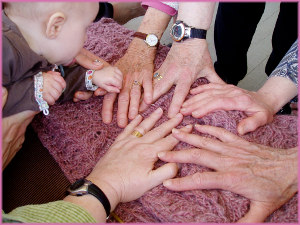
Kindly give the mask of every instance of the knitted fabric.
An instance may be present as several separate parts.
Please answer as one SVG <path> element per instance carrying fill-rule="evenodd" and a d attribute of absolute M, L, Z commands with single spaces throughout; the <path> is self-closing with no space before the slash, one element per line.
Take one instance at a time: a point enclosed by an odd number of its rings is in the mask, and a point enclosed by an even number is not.
<path fill-rule="evenodd" d="M 44 146 L 48 149 L 60 166 L 68 179 L 72 182 L 89 174 L 99 158 L 103 156 L 122 129 L 117 126 L 116 117 L 117 108 L 115 103 L 113 118 L 111 124 L 104 124 L 101 117 L 102 103 L 103 97 L 94 97 L 88 100 L 77 103 L 69 102 L 50 107 L 50 115 L 46 116 L 39 114 L 33 122 L 33 126 Z M 186 222 L 197 222 L 222 223 L 235 222 L 248 211 L 250 200 L 229 191 L 217 190 L 197 190 L 178 192 L 170 191 L 160 185 L 145 193 L 141 198 L 131 202 L 119 204 L 115 212 L 124 222 Z M 133 32 L 117 24 L 111 19 L 103 19 L 90 27 L 88 31 L 88 37 L 85 47 L 100 57 L 113 64 L 124 54 L 131 40 Z M 271 124 L 264 126 L 249 134 L 243 136 L 246 140 L 264 145 L 281 148 L 288 148 L 297 146 L 297 116 L 276 116 Z M 222 127 L 237 134 L 236 126 L 240 120 L 246 117 L 241 111 L 218 111 L 207 115 L 200 119 L 195 119 L 190 116 L 186 116 L 178 127 L 198 123 Z M 271 215 L 266 221 L 270 222 L 297 222 L 297 194 L 290 201 Z M 169 92 L 161 97 L 142 114 L 145 118 L 158 107 L 163 108 L 164 114 L 156 126 L 167 120 L 167 112 L 174 90 L 174 86 Z M 177 176 L 181 177 L 200 171 L 206 171 L 210 169 L 191 164 L 183 164 Z M 170 48 L 160 45 L 155 62 L 155 71 L 161 65 Z M 192 87 L 207 83 L 207 79 L 197 79 Z M 180 150 L 189 146 L 184 143 L 179 143 L 174 149 Z M 155 165 L 158 166 L 164 163 L 160 161 Z"/>

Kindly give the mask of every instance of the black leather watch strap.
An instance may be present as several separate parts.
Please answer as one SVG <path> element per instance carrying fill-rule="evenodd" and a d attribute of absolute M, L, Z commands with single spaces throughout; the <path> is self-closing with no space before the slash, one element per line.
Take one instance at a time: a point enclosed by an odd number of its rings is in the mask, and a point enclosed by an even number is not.
<path fill-rule="evenodd" d="M 99 187 L 92 183 L 88 186 L 88 190 L 89 194 L 90 194 L 96 197 L 102 204 L 106 212 L 107 216 L 107 218 L 110 214 L 111 206 L 109 201 L 106 196 L 103 192 Z"/>
<path fill-rule="evenodd" d="M 206 36 L 207 30 L 192 28 L 191 29 L 190 37 L 193 38 L 206 39 Z"/>
<path fill-rule="evenodd" d="M 90 181 L 86 179 L 82 178 L 73 183 L 68 189 L 67 191 L 70 195 L 75 196 L 83 196 L 89 194 L 90 194 L 97 198 L 102 204 L 106 212 L 107 216 L 107 218 L 110 214 L 111 207 L 110 203 L 108 199 L 101 189 Z"/>

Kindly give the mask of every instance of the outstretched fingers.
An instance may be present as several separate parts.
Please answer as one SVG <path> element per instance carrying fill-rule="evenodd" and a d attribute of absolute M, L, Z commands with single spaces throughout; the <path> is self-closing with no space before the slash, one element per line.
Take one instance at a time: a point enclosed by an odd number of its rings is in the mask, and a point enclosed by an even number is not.
<path fill-rule="evenodd" d="M 199 172 L 192 175 L 184 177 L 172 179 L 167 180 L 163 182 L 163 185 L 167 188 L 174 191 L 181 191 L 199 189 L 223 189 L 223 183 L 222 183 L 224 179 L 223 174 L 222 174 L 218 172 L 205 172 L 201 173 Z"/>

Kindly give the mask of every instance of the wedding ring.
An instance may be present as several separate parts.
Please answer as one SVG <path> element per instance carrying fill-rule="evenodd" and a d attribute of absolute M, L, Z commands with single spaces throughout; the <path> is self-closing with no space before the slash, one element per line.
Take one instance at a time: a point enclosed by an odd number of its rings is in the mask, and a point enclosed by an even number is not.
<path fill-rule="evenodd" d="M 100 62 L 100 60 L 96 59 L 95 58 L 94 62 Z"/>
<path fill-rule="evenodd" d="M 136 80 L 132 83 L 132 86 L 135 85 L 141 86 L 141 83 Z"/>
<path fill-rule="evenodd" d="M 161 75 L 157 72 L 153 75 L 154 79 L 160 80 L 164 77 Z"/>
<path fill-rule="evenodd" d="M 139 138 L 143 136 L 143 134 L 136 130 L 135 130 L 130 134 L 133 135 Z"/>

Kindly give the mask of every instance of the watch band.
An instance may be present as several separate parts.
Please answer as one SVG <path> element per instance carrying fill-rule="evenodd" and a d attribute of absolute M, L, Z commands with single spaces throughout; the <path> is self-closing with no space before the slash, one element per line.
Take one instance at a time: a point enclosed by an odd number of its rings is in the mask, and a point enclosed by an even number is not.
<path fill-rule="evenodd" d="M 133 37 L 136 37 L 141 39 L 146 40 L 147 34 L 145 33 L 139 32 L 135 32 L 133 35 Z"/>
<path fill-rule="evenodd" d="M 148 34 L 140 32 L 136 32 L 131 36 L 139 38 L 145 41 L 148 45 L 148 46 L 153 47 L 157 47 L 159 44 L 159 40 L 155 34 Z M 157 42 L 155 45 L 151 45 L 151 44 L 147 42 L 147 38 L 149 37 L 153 36 L 152 37 L 154 36 L 156 38 Z"/>
<path fill-rule="evenodd" d="M 110 214 L 111 206 L 109 201 L 106 196 L 100 188 L 91 182 L 91 183 L 88 187 L 88 193 L 92 195 L 98 199 L 102 204 L 106 212 L 107 218 Z"/>
<path fill-rule="evenodd" d="M 201 29 L 191 28 L 190 38 L 193 38 L 206 39 L 206 36 L 207 30 Z"/>
<path fill-rule="evenodd" d="M 100 201 L 104 208 L 106 212 L 107 218 L 110 214 L 111 206 L 109 201 L 106 196 L 101 189 L 90 181 L 86 179 L 79 179 L 70 186 L 67 191 L 70 195 L 75 196 L 81 196 L 85 195 L 90 194 L 97 198 Z"/>

